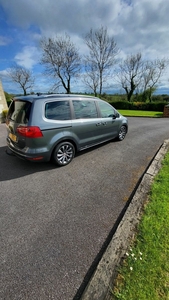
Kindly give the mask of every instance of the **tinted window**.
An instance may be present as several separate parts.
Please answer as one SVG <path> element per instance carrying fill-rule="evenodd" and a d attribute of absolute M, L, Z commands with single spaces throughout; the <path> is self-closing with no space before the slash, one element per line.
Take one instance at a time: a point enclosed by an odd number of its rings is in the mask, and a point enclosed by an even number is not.
<path fill-rule="evenodd" d="M 98 102 L 98 105 L 100 109 L 101 115 L 101 117 L 105 118 L 109 117 L 113 117 L 111 116 L 115 115 L 115 111 L 113 107 L 112 107 L 108 104 L 104 102 Z"/>
<path fill-rule="evenodd" d="M 27 101 L 23 101 L 15 100 L 11 103 L 7 117 L 7 119 L 10 119 L 16 122 L 17 123 L 27 124 L 29 120 L 31 105 L 31 103 Z"/>
<path fill-rule="evenodd" d="M 56 101 L 54 102 L 50 102 L 45 105 L 45 116 L 47 119 L 60 120 L 70 120 L 71 116 L 70 111 L 69 101 Z"/>
<path fill-rule="evenodd" d="M 75 117 L 76 119 L 85 118 L 96 118 L 98 117 L 96 108 L 95 103 L 94 101 L 87 100 L 81 101 L 83 100 L 74 100 L 71 102 L 73 102 Z"/>

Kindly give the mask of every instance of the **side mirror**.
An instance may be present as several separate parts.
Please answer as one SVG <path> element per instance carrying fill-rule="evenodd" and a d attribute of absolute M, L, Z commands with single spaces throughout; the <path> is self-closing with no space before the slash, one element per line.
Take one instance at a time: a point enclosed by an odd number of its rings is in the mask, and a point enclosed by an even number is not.
<path fill-rule="evenodd" d="M 117 113 L 113 115 L 112 116 L 113 119 L 119 118 L 120 114 L 119 116 L 119 113 Z"/>

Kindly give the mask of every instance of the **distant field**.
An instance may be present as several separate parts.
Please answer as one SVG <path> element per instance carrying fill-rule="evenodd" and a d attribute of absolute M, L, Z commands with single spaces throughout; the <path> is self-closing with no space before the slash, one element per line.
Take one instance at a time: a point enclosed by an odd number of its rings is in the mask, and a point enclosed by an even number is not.
<path fill-rule="evenodd" d="M 145 117 L 163 117 L 163 112 L 149 111 L 133 110 L 118 110 L 122 115 L 127 116 Z"/>

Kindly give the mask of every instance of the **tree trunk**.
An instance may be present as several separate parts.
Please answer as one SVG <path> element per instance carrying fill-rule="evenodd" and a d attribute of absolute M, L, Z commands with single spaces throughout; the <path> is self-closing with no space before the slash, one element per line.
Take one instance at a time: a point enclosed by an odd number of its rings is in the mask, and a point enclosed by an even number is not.
<path fill-rule="evenodd" d="M 102 71 L 100 69 L 100 90 L 99 93 L 101 97 L 102 91 Z"/>

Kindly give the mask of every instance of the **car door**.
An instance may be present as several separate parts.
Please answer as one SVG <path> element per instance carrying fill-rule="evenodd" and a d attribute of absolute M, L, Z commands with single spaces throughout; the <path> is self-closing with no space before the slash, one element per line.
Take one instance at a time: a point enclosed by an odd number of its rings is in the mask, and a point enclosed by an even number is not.
<path fill-rule="evenodd" d="M 98 144 L 101 140 L 101 136 L 99 128 L 100 126 L 100 118 L 98 118 L 98 113 L 95 101 L 90 99 L 84 99 L 80 100 L 72 100 L 74 115 L 72 122 L 72 131 L 75 137 L 76 141 L 78 141 L 78 148 L 81 149 L 87 148 L 93 145 Z"/>
<path fill-rule="evenodd" d="M 100 100 L 101 101 L 97 101 L 97 103 L 99 110 L 100 117 L 99 122 L 99 127 L 100 133 L 102 136 L 102 140 L 106 140 L 114 138 L 117 136 L 119 131 L 121 122 L 120 117 L 120 116 L 116 110 L 109 104 L 104 101 Z"/>

